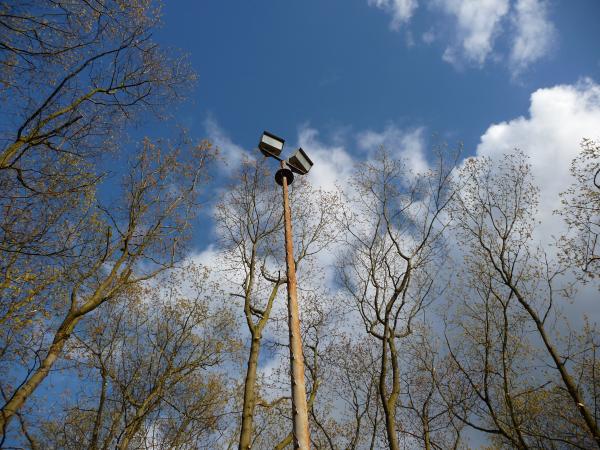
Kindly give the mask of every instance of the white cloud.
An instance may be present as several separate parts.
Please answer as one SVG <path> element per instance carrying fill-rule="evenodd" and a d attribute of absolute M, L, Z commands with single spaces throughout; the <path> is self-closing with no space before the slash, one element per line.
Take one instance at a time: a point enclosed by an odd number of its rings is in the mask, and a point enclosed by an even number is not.
<path fill-rule="evenodd" d="M 518 0 L 515 6 L 515 13 L 513 14 L 512 21 L 515 27 L 516 33 L 512 46 L 510 57 L 510 62 L 516 74 L 522 71 L 525 67 L 546 55 L 550 49 L 555 36 L 555 29 L 553 24 L 549 21 L 546 3 L 542 0 Z"/>
<path fill-rule="evenodd" d="M 477 155 L 495 158 L 516 148 L 520 149 L 529 156 L 534 177 L 540 189 L 539 219 L 541 223 L 538 238 L 546 242 L 551 235 L 558 235 L 563 229 L 564 225 L 560 217 L 553 215 L 553 211 L 560 207 L 559 193 L 567 188 L 572 181 L 569 172 L 570 161 L 578 154 L 580 140 L 585 137 L 596 138 L 600 135 L 600 86 L 589 79 L 574 85 L 560 85 L 535 91 L 531 96 L 530 102 L 529 117 L 519 117 L 509 121 L 491 125 L 481 137 L 481 141 L 477 148 Z"/>
<path fill-rule="evenodd" d="M 192 254 L 187 259 L 194 264 L 198 264 L 206 267 L 217 268 L 217 270 L 220 268 L 221 264 L 218 260 L 219 258 L 219 251 L 214 244 L 210 244 L 210 245 L 200 252 Z"/>
<path fill-rule="evenodd" d="M 425 145 L 423 133 L 424 129 L 421 127 L 409 130 L 403 130 L 393 125 L 388 125 L 383 131 L 377 132 L 370 130 L 358 134 L 357 143 L 359 148 L 371 153 L 375 151 L 382 146 L 396 156 L 406 161 L 409 171 L 415 174 L 424 172 L 429 168 L 425 156 Z"/>
<path fill-rule="evenodd" d="M 328 145 L 319 140 L 319 134 L 317 130 L 304 125 L 298 132 L 298 140 L 299 146 L 306 150 L 314 165 L 310 173 L 310 182 L 315 186 L 331 191 L 335 189 L 336 183 L 343 185 L 347 183 L 350 178 L 355 162 L 342 143 L 337 143 L 332 145 Z"/>
<path fill-rule="evenodd" d="M 220 154 L 224 161 L 224 164 L 219 166 L 230 172 L 235 170 L 238 168 L 244 157 L 249 158 L 253 157 L 252 152 L 246 150 L 234 143 L 213 117 L 209 116 L 204 122 L 204 127 L 206 131 L 208 139 L 219 149 Z"/>
<path fill-rule="evenodd" d="M 377 7 L 388 12 L 392 15 L 392 21 L 389 26 L 394 30 L 398 30 L 402 24 L 409 22 L 412 17 L 414 12 L 418 5 L 417 0 L 368 0 L 368 5 Z"/>
<path fill-rule="evenodd" d="M 509 10 L 509 0 L 442 0 L 440 3 L 444 11 L 456 19 L 458 44 L 447 47 L 443 55 L 443 59 L 448 62 L 457 65 L 461 63 L 463 58 L 480 66 L 484 64 L 494 47 L 494 42 L 500 31 L 501 21 L 507 14 Z"/>
<path fill-rule="evenodd" d="M 452 36 L 446 36 L 448 42 L 441 58 L 456 67 L 468 66 L 483 67 L 487 61 L 505 61 L 515 77 L 519 75 L 530 65 L 549 54 L 556 36 L 555 27 L 549 19 L 547 0 L 431 0 L 430 12 L 440 11 L 447 17 L 449 16 L 454 24 L 451 28 Z M 369 5 L 385 10 L 392 16 L 391 28 L 396 31 L 402 25 L 410 22 L 418 5 L 416 0 L 367 0 Z M 427 46 L 435 40 L 440 41 L 445 37 L 438 31 L 434 34 L 431 30 L 422 34 L 422 40 Z M 415 42 L 411 34 L 407 34 L 406 43 L 409 47 L 414 46 Z M 509 50 L 501 51 L 499 42 Z"/>

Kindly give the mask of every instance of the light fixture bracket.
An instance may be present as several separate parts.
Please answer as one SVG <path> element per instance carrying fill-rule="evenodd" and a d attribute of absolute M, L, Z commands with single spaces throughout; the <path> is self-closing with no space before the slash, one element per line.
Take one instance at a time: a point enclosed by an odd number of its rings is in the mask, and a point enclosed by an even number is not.
<path fill-rule="evenodd" d="M 285 177 L 287 181 L 288 186 L 292 184 L 294 180 L 294 173 L 287 167 L 285 167 L 278 170 L 275 175 L 275 180 L 278 185 L 283 186 L 283 177 Z"/>

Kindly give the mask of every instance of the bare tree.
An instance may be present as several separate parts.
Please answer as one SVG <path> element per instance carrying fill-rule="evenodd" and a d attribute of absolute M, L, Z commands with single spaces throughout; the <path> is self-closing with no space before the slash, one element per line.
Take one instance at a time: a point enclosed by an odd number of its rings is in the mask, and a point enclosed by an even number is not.
<path fill-rule="evenodd" d="M 155 284 L 130 290 L 107 305 L 102 312 L 86 320 L 77 333 L 68 354 L 69 362 L 76 362 L 82 377 L 82 393 L 69 398 L 63 416 L 42 419 L 44 448 L 88 448 L 92 449 L 156 447 L 185 448 L 213 445 L 222 420 L 226 388 L 224 378 L 214 367 L 221 362 L 231 340 L 231 313 L 225 309 L 213 307 L 214 299 L 223 295 L 207 282 L 206 270 L 188 265 L 184 270 L 173 271 Z"/>
<path fill-rule="evenodd" d="M 158 113 L 168 103 L 185 93 L 194 76 L 185 61 L 167 56 L 150 38 L 158 19 L 158 8 L 150 1 L 123 2 L 112 0 L 101 2 L 44 0 L 33 2 L 0 2 L 0 161 L 0 292 L 0 365 L 4 402 L 0 424 L 4 435 L 7 423 L 51 370 L 79 319 L 118 293 L 125 283 L 150 276 L 152 271 L 142 274 L 138 271 L 143 260 L 156 269 L 174 259 L 168 248 L 180 239 L 169 233 L 184 229 L 186 203 L 194 197 L 188 189 L 196 183 L 199 175 L 179 163 L 173 155 L 163 155 L 149 142 L 136 160 L 119 209 L 97 208 L 96 190 L 106 171 L 100 168 L 103 154 L 114 154 L 126 125 L 152 110 Z M 167 192 L 168 166 L 190 183 L 177 196 Z M 202 168 L 205 155 L 197 161 Z M 147 197 L 153 190 L 156 198 Z"/>
<path fill-rule="evenodd" d="M 468 250 L 466 258 L 471 288 L 477 288 L 478 294 L 487 306 L 478 313 L 480 326 L 475 328 L 485 336 L 475 336 L 478 352 L 485 351 L 479 358 L 485 382 L 490 373 L 501 371 L 499 387 L 503 390 L 495 395 L 505 416 L 504 421 L 492 418 L 496 425 L 496 434 L 503 425 L 510 429 L 503 433 L 516 447 L 525 448 L 533 444 L 527 437 L 527 413 L 517 400 L 526 399 L 531 402 L 536 398 L 559 390 L 568 401 L 561 407 L 570 417 L 576 416 L 581 423 L 576 428 L 585 432 L 556 437 L 571 445 L 588 448 L 600 445 L 598 418 L 590 405 L 597 401 L 584 395 L 588 390 L 574 374 L 569 348 L 561 345 L 556 298 L 569 298 L 570 285 L 562 283 L 560 277 L 564 270 L 532 243 L 537 203 L 537 189 L 533 183 L 528 162 L 522 153 L 516 152 L 499 161 L 482 158 L 467 160 L 461 173 L 465 185 L 457 197 L 453 213 L 459 227 L 462 247 Z M 538 385 L 523 384 L 523 378 L 527 372 L 526 367 L 515 366 L 515 358 L 523 341 L 520 336 L 528 331 L 530 325 L 545 357 L 540 357 L 542 364 L 549 364 L 557 378 L 556 385 L 541 389 L 543 382 Z M 488 353 L 501 344 L 500 358 L 492 359 Z M 476 391 L 487 402 L 484 384 L 484 392 Z M 535 431 L 530 433 L 534 441 L 539 438 Z M 545 437 L 550 440 L 556 438 L 551 435 Z"/>
<path fill-rule="evenodd" d="M 86 232 L 96 207 L 96 188 L 107 170 L 101 168 L 103 155 L 114 155 L 122 148 L 123 131 L 136 117 L 143 118 L 152 110 L 159 112 L 172 101 L 184 95 L 194 77 L 185 60 L 171 57 L 151 40 L 152 31 L 158 22 L 158 10 L 151 0 L 90 2 L 85 0 L 43 1 L 0 1 L 0 186 L 0 277 L 2 348 L 5 353 L 14 353 L 14 349 L 8 350 L 20 334 L 31 334 L 31 321 L 41 314 L 52 315 L 53 311 L 44 300 L 54 295 L 52 291 L 62 289 L 60 282 L 72 273 L 86 271 L 85 257 L 80 257 L 85 248 L 92 248 L 92 234 Z"/>
<path fill-rule="evenodd" d="M 313 409 L 320 417 L 319 422 L 321 426 L 312 427 L 315 438 L 322 434 L 321 441 L 326 444 L 318 448 L 344 449 L 377 448 L 385 445 L 385 429 L 382 412 L 378 396 L 378 374 L 379 348 L 372 339 L 359 336 L 347 332 L 340 335 L 338 331 L 332 338 L 332 342 L 320 353 L 322 380 L 318 397 Z M 343 329 L 346 316 L 342 316 L 334 329 Z"/>
<path fill-rule="evenodd" d="M 10 119 L 3 124 L 14 126 L 1 131 L 4 147 L 0 153 L 0 170 L 12 172 L 25 189 L 35 192 L 56 192 L 43 183 L 69 166 L 60 158 L 73 158 L 71 162 L 88 157 L 102 149 L 106 152 L 118 126 L 138 112 L 163 104 L 167 98 L 181 95 L 187 83 L 193 76 L 184 61 L 171 61 L 151 39 L 152 30 L 158 22 L 157 7 L 149 0 L 92 2 L 72 0 L 58 3 L 51 0 L 38 2 L 1 2 L 0 7 L 0 75 L 2 83 L 3 118 Z M 44 162 L 53 170 L 48 173 L 32 170 Z"/>
<path fill-rule="evenodd" d="M 454 366 L 454 375 L 440 388 L 454 416 L 464 423 L 479 431 L 496 437 L 495 442 L 499 445 L 508 445 L 514 448 L 527 448 L 532 444 L 528 434 L 531 424 L 540 420 L 540 415 L 535 413 L 534 396 L 544 392 L 548 379 L 536 367 L 532 355 L 533 348 L 528 337 L 527 322 L 514 297 L 502 295 L 492 283 L 486 268 L 481 268 L 475 263 L 464 270 L 468 274 L 467 289 L 459 291 L 453 298 L 453 318 L 446 321 L 446 340 L 449 352 L 450 367 Z"/>
<path fill-rule="evenodd" d="M 240 286 L 241 293 L 233 293 L 244 300 L 244 313 L 250 336 L 250 348 L 244 385 L 242 421 L 240 435 L 240 448 L 247 449 L 251 446 L 254 409 L 257 401 L 257 381 L 258 361 L 263 331 L 270 316 L 273 304 L 281 286 L 285 283 L 280 274 L 272 278 L 266 271 L 266 260 L 275 252 L 274 243 L 282 229 L 282 217 L 276 193 L 272 187 L 272 180 L 264 166 L 246 161 L 235 184 L 217 208 L 216 218 L 226 247 L 229 251 L 228 259 L 232 261 L 231 268 L 236 272 L 240 271 L 244 276 Z M 257 286 L 257 277 L 265 281 Z"/>
<path fill-rule="evenodd" d="M 205 144 L 183 152 L 178 149 L 145 141 L 139 154 L 132 158 L 130 171 L 126 174 L 118 202 L 113 203 L 110 208 L 100 206 L 89 213 L 84 233 L 80 238 L 82 243 L 77 255 L 82 261 L 75 269 L 64 274 L 59 286 L 46 301 L 54 314 L 46 321 L 43 316 L 30 329 L 40 327 L 42 331 L 36 347 L 24 346 L 19 356 L 23 369 L 14 375 L 22 378 L 17 385 L 12 385 L 5 379 L 1 385 L 6 400 L 1 409 L 0 426 L 5 433 L 7 424 L 46 377 L 63 352 L 78 323 L 105 303 L 113 300 L 135 286 L 151 279 L 176 263 L 181 253 L 189 223 L 197 204 L 195 199 L 198 185 L 204 180 L 206 165 L 210 159 L 210 152 Z M 14 364 L 18 362 L 13 358 L 10 362 Z"/>
<path fill-rule="evenodd" d="M 451 196 L 450 176 L 455 160 L 447 162 L 442 152 L 438 156 L 437 167 L 424 174 L 412 174 L 402 161 L 393 158 L 382 149 L 374 160 L 360 165 L 355 172 L 355 197 L 350 200 L 354 213 L 346 217 L 344 223 L 348 249 L 340 260 L 341 281 L 354 302 L 367 332 L 380 343 L 380 366 L 378 376 L 378 390 L 384 413 L 388 445 L 395 450 L 399 449 L 398 435 L 399 429 L 396 412 L 401 391 L 401 377 L 399 341 L 411 335 L 416 316 L 432 299 L 435 265 L 442 248 L 441 238 L 447 224 L 444 211 Z"/>
<path fill-rule="evenodd" d="M 427 450 L 436 449 L 456 449 L 461 448 L 462 430 L 465 424 L 455 419 L 452 410 L 453 404 L 448 401 L 449 397 L 440 392 L 440 387 L 446 385 L 453 380 L 452 371 L 434 339 L 431 331 L 434 327 L 429 323 L 423 323 L 407 341 L 402 359 L 404 371 L 401 377 L 402 392 L 400 410 L 400 415 L 403 426 L 402 432 L 406 447 L 413 447 L 419 446 Z"/>
<path fill-rule="evenodd" d="M 578 157 L 572 161 L 570 171 L 575 180 L 568 190 L 561 194 L 563 207 L 559 212 L 568 224 L 571 233 L 561 239 L 563 255 L 568 262 L 576 267 L 581 268 L 588 278 L 596 278 L 600 273 L 600 151 L 600 143 L 589 139 L 584 139 L 581 143 L 581 151 Z"/>

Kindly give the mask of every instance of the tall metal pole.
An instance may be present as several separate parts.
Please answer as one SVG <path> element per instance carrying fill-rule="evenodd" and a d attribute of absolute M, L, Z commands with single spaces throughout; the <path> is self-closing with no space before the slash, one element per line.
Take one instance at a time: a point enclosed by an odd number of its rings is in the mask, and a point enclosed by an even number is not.
<path fill-rule="evenodd" d="M 297 283 L 292 238 L 291 215 L 288 194 L 288 181 L 284 171 L 281 184 L 283 189 L 284 221 L 287 274 L 288 314 L 291 372 L 293 429 L 295 449 L 309 450 L 310 444 L 304 370 L 304 361 L 300 330 L 300 325 L 297 295 Z M 287 168 L 282 160 L 281 165 L 282 169 Z"/>

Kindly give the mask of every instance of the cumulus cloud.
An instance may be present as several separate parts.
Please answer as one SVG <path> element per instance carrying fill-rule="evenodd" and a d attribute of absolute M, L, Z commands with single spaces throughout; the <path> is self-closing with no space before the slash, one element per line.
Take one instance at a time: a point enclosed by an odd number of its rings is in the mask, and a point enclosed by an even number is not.
<path fill-rule="evenodd" d="M 515 29 L 515 35 L 510 54 L 510 62 L 516 74 L 520 73 L 524 69 L 530 64 L 546 55 L 549 51 L 556 34 L 554 26 L 548 18 L 547 4 L 541 0 L 518 0 L 516 4 L 514 13 L 512 19 Z"/>
<path fill-rule="evenodd" d="M 530 97 L 529 115 L 491 125 L 482 136 L 476 152 L 478 156 L 485 156 L 495 159 L 512 150 L 518 148 L 528 156 L 536 183 L 540 189 L 538 212 L 535 218 L 538 222 L 534 236 L 534 242 L 544 245 L 553 241 L 552 236 L 557 237 L 567 231 L 564 220 L 552 212 L 561 207 L 559 193 L 565 190 L 573 181 L 569 172 L 570 163 L 580 151 L 579 145 L 583 137 L 600 138 L 600 85 L 587 78 L 574 85 L 560 85 L 535 91 Z M 596 285 L 580 287 L 573 304 L 565 305 L 564 312 L 572 324 L 580 324 L 584 314 L 596 321 L 600 320 L 600 306 L 597 300 Z M 546 251 L 552 256 L 553 248 L 545 247 Z"/>
<path fill-rule="evenodd" d="M 414 12 L 418 5 L 417 0 L 368 0 L 368 4 L 386 11 L 392 15 L 392 19 L 390 26 L 393 30 L 398 30 L 402 24 L 409 22 L 412 17 Z"/>
<path fill-rule="evenodd" d="M 553 214 L 554 210 L 560 207 L 559 193 L 567 188 L 572 181 L 569 171 L 570 162 L 580 151 L 579 144 L 584 137 L 597 138 L 600 134 L 600 85 L 587 78 L 576 85 L 560 85 L 535 91 L 530 98 L 529 116 L 516 118 L 509 121 L 491 125 L 481 137 L 480 143 L 477 148 L 477 155 L 494 158 L 518 148 L 529 156 L 534 177 L 540 189 L 539 219 L 541 222 L 538 237 L 546 241 L 552 235 L 558 235 L 564 228 L 561 218 Z"/>

